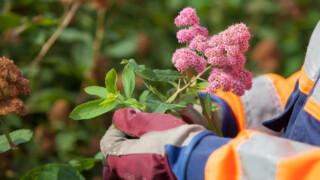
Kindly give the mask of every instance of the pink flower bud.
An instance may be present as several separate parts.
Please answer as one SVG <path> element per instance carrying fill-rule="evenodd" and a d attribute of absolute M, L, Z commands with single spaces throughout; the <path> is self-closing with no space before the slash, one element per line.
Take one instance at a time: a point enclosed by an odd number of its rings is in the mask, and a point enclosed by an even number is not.
<path fill-rule="evenodd" d="M 189 7 L 185 8 L 184 8 L 175 19 L 175 24 L 177 27 L 184 26 L 189 26 L 198 25 L 199 23 L 199 19 L 197 15 L 195 10 L 193 8 Z"/>

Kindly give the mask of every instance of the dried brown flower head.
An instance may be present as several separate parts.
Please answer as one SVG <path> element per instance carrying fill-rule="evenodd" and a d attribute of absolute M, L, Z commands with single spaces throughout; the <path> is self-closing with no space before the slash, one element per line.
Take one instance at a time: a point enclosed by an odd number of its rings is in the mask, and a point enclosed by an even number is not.
<path fill-rule="evenodd" d="M 23 114 L 26 112 L 25 109 L 23 102 L 19 98 L 19 96 L 24 95 L 30 95 L 31 91 L 30 87 L 29 86 L 29 81 L 23 77 L 21 72 L 17 66 L 13 63 L 13 61 L 5 57 L 0 57 L 0 115 L 5 115 L 11 113 Z"/>
<path fill-rule="evenodd" d="M 0 115 L 6 115 L 10 113 L 16 113 L 22 115 L 26 113 L 26 111 L 23 101 L 18 98 L 15 98 L 11 99 L 4 99 L 0 100 Z"/>

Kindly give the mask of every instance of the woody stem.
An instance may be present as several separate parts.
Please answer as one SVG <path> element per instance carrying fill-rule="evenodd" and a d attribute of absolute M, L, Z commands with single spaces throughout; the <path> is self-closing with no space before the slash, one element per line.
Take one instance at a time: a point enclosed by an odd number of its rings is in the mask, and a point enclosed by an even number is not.
<path fill-rule="evenodd" d="M 7 126 L 4 120 L 2 119 L 0 119 L 0 121 L 2 125 L 3 132 L 12 150 L 13 149 L 17 149 L 17 147 L 13 142 L 11 137 Z"/>
<path fill-rule="evenodd" d="M 204 70 L 198 74 L 198 75 L 194 77 L 186 84 L 181 88 L 178 88 L 176 92 L 171 96 L 170 96 L 166 102 L 167 103 L 172 103 L 181 92 L 182 92 L 193 84 L 199 79 L 200 79 L 202 75 L 212 68 L 211 64 L 210 66 L 209 66 Z"/>

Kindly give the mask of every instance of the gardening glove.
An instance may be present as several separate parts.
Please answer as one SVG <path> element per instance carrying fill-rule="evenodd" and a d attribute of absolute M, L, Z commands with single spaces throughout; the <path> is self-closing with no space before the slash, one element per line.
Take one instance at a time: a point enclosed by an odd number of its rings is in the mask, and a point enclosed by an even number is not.
<path fill-rule="evenodd" d="M 115 111 L 113 118 L 113 125 L 107 131 L 101 141 L 101 150 L 106 158 L 106 164 L 104 170 L 104 179 L 114 179 L 118 178 L 129 179 L 184 179 L 188 165 L 188 160 L 195 145 L 202 139 L 207 136 L 211 136 L 215 137 L 214 134 L 208 131 L 203 127 L 199 125 L 191 125 L 187 124 L 182 120 L 168 114 L 150 113 L 138 112 L 130 108 L 126 108 Z M 227 140 L 223 138 L 219 139 L 218 144 L 226 143 Z M 213 146 L 210 149 L 217 147 Z"/>

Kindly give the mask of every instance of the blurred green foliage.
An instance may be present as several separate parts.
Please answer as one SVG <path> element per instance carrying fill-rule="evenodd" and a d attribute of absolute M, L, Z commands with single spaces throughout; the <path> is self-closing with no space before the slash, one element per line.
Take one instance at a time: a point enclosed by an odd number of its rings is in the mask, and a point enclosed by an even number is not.
<path fill-rule="evenodd" d="M 89 170 L 93 161 L 85 158 L 92 158 L 99 150 L 99 140 L 110 123 L 111 114 L 99 118 L 93 121 L 72 121 L 67 117 L 74 106 L 90 99 L 82 90 L 86 85 L 103 85 L 105 73 L 112 68 L 119 70 L 120 60 L 124 58 L 135 58 L 139 64 L 145 64 L 150 67 L 163 68 L 171 67 L 171 55 L 178 46 L 175 36 L 176 29 L 173 23 L 174 18 L 180 10 L 186 6 L 191 6 L 196 8 L 202 24 L 208 27 L 211 34 L 219 32 L 230 25 L 241 21 L 246 23 L 251 29 L 253 36 L 251 43 L 251 49 L 248 55 L 248 67 L 257 74 L 274 71 L 287 77 L 301 67 L 310 35 L 320 17 L 320 1 L 304 0 L 196 0 L 109 0 L 104 24 L 105 32 L 98 61 L 93 61 L 93 51 L 92 45 L 94 41 L 97 22 L 97 11 L 92 0 L 87 0 L 76 13 L 71 22 L 38 66 L 29 65 L 37 55 L 45 42 L 56 29 L 69 7 L 66 0 L 1 0 L 0 5 L 0 55 L 10 57 L 22 69 L 26 77 L 30 79 L 33 93 L 26 101 L 30 113 L 22 118 L 14 115 L 8 116 L 6 120 L 10 127 L 11 131 L 22 128 L 33 129 L 34 136 L 30 143 L 20 145 L 18 150 L 10 151 L 0 155 L 0 179 L 15 179 L 25 174 L 27 170 L 49 163 L 56 168 L 56 173 L 62 165 L 71 168 L 68 162 L 83 170 L 82 175 L 88 179 L 100 179 L 102 174 L 102 164 L 97 162 L 93 169 Z M 262 42 L 272 40 L 271 52 L 276 54 L 269 58 L 261 57 L 265 49 L 271 46 L 264 47 Z M 255 47 L 261 45 L 260 51 Z M 78 165 L 85 161 L 85 165 Z M 47 166 L 39 168 L 46 169 Z"/>

